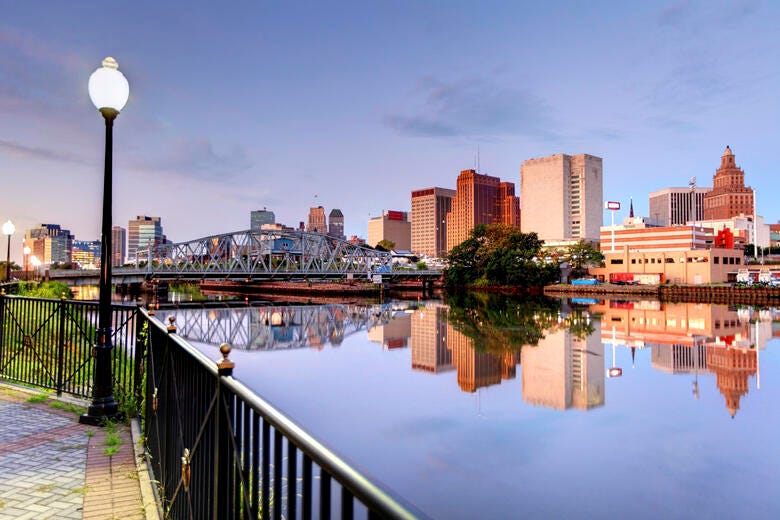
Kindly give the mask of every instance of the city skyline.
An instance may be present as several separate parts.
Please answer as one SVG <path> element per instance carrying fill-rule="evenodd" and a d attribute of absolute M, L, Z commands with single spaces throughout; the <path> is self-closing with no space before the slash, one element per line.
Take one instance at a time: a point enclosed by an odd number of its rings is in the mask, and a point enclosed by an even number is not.
<path fill-rule="evenodd" d="M 87 97 L 86 80 L 107 54 L 115 57 L 130 83 L 130 101 L 114 126 L 114 225 L 120 225 L 138 214 L 161 215 L 174 242 L 247 228 L 245 215 L 264 206 L 276 212 L 277 221 L 295 225 L 313 205 L 343 209 L 346 235 L 365 236 L 368 219 L 388 208 L 409 211 L 409 191 L 429 186 L 453 188 L 459 171 L 477 166 L 480 172 L 519 185 L 522 161 L 560 153 L 588 153 L 604 158 L 604 199 L 626 202 L 633 195 L 636 214 L 648 215 L 647 194 L 671 186 L 685 186 L 689 178 L 711 179 L 726 144 L 735 151 L 766 222 L 778 221 L 780 210 L 770 203 L 780 184 L 770 153 L 778 137 L 778 72 L 771 59 L 778 37 L 774 32 L 780 6 L 758 2 L 698 4 L 685 2 L 644 5 L 559 3 L 553 6 L 461 3 L 447 10 L 416 4 L 385 5 L 343 4 L 343 8 L 243 5 L 228 9 L 197 5 L 187 9 L 141 2 L 107 9 L 94 4 L 48 6 L 44 15 L 34 6 L 9 3 L 0 22 L 0 59 L 4 63 L 0 103 L 0 165 L 4 182 L 0 198 L 0 220 L 12 219 L 19 231 L 46 222 L 58 222 L 83 241 L 98 238 L 104 125 Z M 11 259 L 21 261 L 21 247 L 13 239 Z"/>

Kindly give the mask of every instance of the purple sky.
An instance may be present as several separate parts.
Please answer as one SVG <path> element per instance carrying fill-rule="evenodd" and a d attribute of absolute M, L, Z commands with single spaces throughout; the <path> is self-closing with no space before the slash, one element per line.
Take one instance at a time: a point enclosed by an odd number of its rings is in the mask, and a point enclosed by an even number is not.
<path fill-rule="evenodd" d="M 768 1 L 638 3 L 634 2 L 446 2 L 229 2 L 190 2 L 161 6 L 162 2 L 0 2 L 0 221 L 13 220 L 18 230 L 12 245 L 12 257 L 20 260 L 22 231 L 43 222 L 60 224 L 85 241 L 99 238 L 105 126 L 86 94 L 88 77 L 106 55 L 114 56 L 130 83 L 131 97 L 114 128 L 114 223 L 123 226 L 136 215 L 161 216 L 168 239 L 180 241 L 249 228 L 249 211 L 266 207 L 289 226 L 305 219 L 311 205 L 343 209 L 346 233 L 366 236 L 367 220 L 385 209 L 409 210 L 411 190 L 431 186 L 454 187 L 459 170 L 473 167 L 479 146 L 481 171 L 518 184 L 522 160 L 558 153 L 587 153 L 604 157 L 605 199 L 623 201 L 626 212 L 632 195 L 637 214 L 647 214 L 649 192 L 671 186 L 685 186 L 692 175 L 708 187 L 726 144 L 731 146 L 750 186 L 757 190 L 758 211 L 769 223 L 780 219 L 780 177 L 773 154 L 779 140 L 780 54 L 780 4 Z"/>

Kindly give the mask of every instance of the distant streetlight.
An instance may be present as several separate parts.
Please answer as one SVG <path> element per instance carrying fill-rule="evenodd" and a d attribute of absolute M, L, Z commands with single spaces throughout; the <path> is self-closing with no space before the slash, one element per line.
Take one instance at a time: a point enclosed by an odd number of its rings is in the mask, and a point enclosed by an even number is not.
<path fill-rule="evenodd" d="M 119 71 L 117 62 L 111 56 L 102 61 L 102 67 L 93 72 L 89 79 L 88 88 L 90 99 L 103 116 L 106 128 L 101 245 L 101 268 L 99 288 L 99 315 L 94 356 L 93 399 L 87 413 L 80 417 L 80 423 L 96 425 L 119 415 L 118 405 L 114 398 L 113 392 L 111 324 L 112 320 L 111 295 L 111 259 L 112 193 L 112 137 L 113 121 L 124 107 L 129 97 L 129 84 L 124 75 Z"/>
<path fill-rule="evenodd" d="M 25 281 L 28 281 L 29 277 L 28 268 L 28 262 L 31 251 L 30 247 L 25 245 L 23 248 L 24 260 L 24 275 Z"/>
<path fill-rule="evenodd" d="M 31 255 L 30 261 L 32 264 L 34 268 L 34 280 L 38 280 L 39 268 L 42 262 L 35 255 Z"/>
<path fill-rule="evenodd" d="M 15 231 L 15 225 L 9 220 L 4 223 L 2 227 L 2 231 L 7 237 L 7 248 L 6 271 L 6 281 L 10 281 L 10 275 L 11 271 L 10 266 L 10 241 L 11 237 Z"/>

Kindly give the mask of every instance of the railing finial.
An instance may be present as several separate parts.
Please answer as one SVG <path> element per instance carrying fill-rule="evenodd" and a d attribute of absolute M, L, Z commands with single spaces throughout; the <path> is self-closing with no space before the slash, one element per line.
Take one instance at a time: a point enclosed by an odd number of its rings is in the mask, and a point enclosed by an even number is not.
<path fill-rule="evenodd" d="M 219 375 L 224 376 L 232 376 L 232 371 L 236 364 L 228 358 L 231 351 L 231 346 L 227 343 L 222 343 L 220 346 L 220 352 L 223 358 L 217 361 L 217 366 Z"/>
<path fill-rule="evenodd" d="M 169 324 L 166 330 L 170 333 L 174 333 L 178 330 L 174 324 L 175 320 L 175 316 L 172 315 L 168 317 Z"/>

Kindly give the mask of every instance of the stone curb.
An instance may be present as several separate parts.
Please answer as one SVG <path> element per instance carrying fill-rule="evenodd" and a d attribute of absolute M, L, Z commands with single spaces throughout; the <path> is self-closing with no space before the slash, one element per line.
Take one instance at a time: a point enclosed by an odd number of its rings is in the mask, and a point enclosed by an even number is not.
<path fill-rule="evenodd" d="M 140 428 L 140 423 L 138 418 L 133 418 L 131 422 L 131 434 L 143 504 L 145 515 L 147 520 L 160 520 L 163 516 L 159 501 L 153 485 L 149 470 L 147 457 L 141 441 L 142 436 Z"/>

